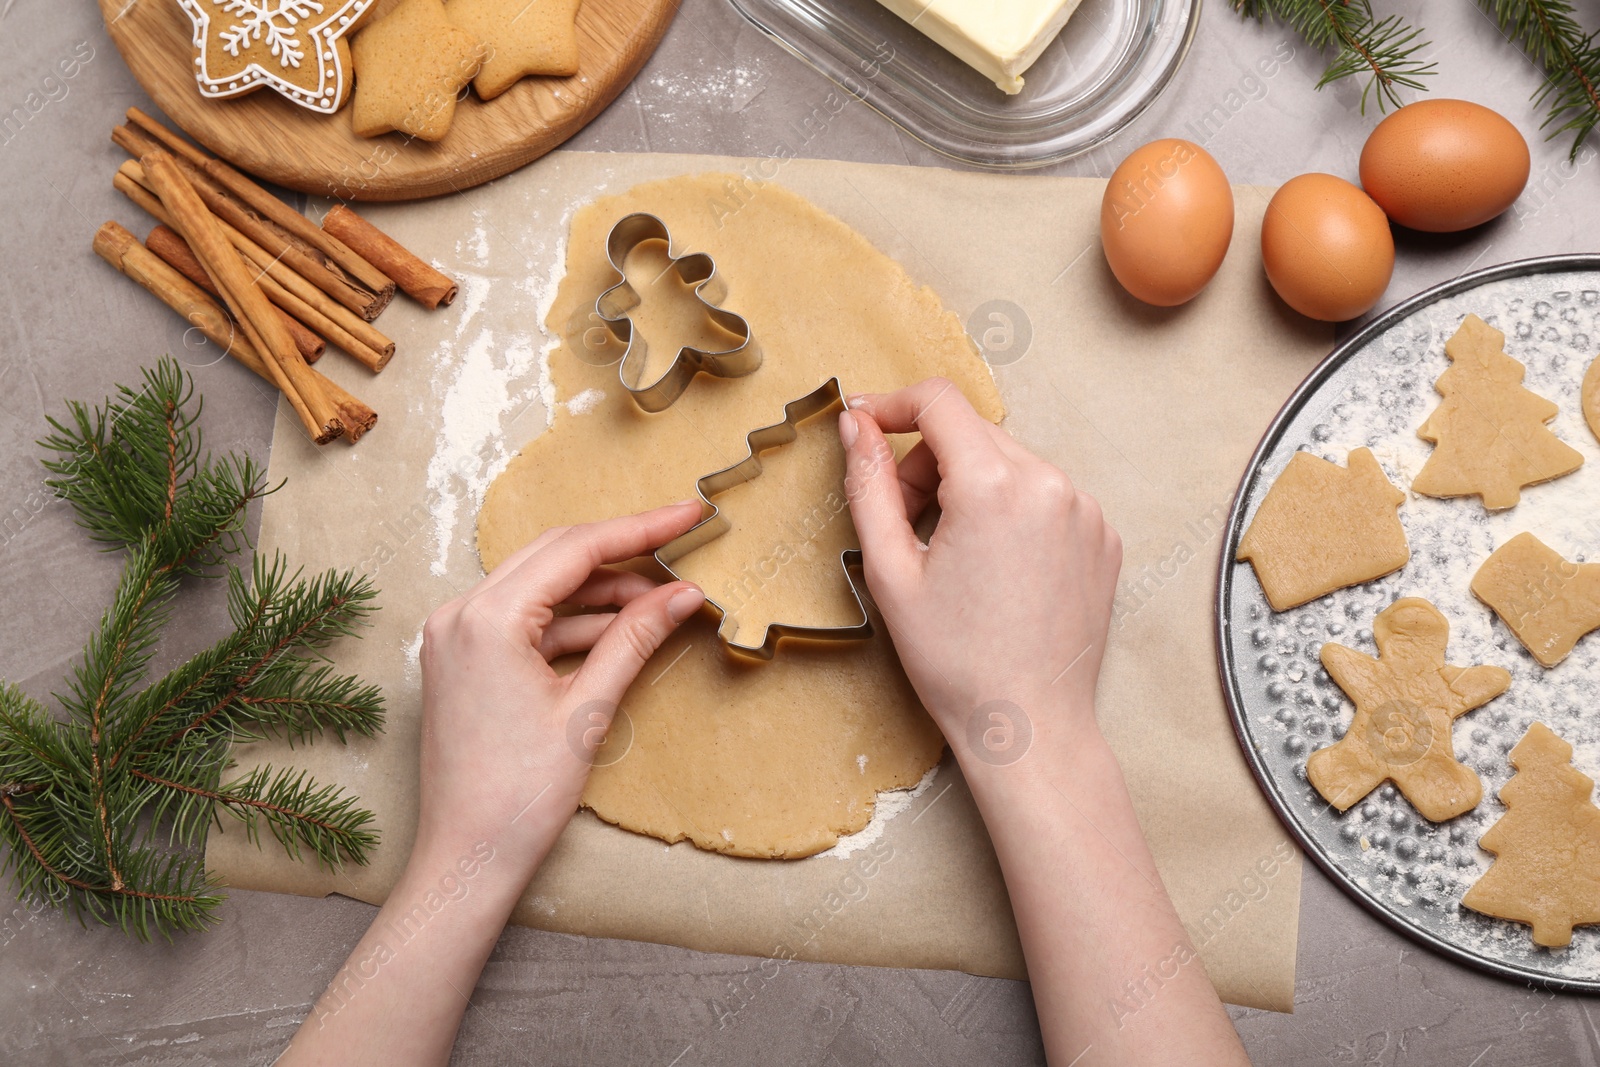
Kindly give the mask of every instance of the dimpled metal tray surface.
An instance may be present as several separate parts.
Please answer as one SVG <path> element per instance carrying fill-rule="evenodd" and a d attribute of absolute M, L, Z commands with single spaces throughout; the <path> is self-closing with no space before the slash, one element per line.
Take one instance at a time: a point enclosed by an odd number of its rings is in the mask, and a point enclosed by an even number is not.
<path fill-rule="evenodd" d="M 1512 263 L 1467 274 L 1412 298 L 1382 315 L 1335 350 L 1303 383 L 1273 422 L 1245 473 L 1227 528 L 1218 583 L 1218 650 L 1223 686 L 1242 749 L 1268 800 L 1307 854 L 1352 897 L 1397 929 L 1444 955 L 1503 977 L 1571 991 L 1600 992 L 1600 926 L 1577 927 L 1570 946 L 1556 951 L 1533 945 L 1528 926 L 1480 915 L 1459 905 L 1463 895 L 1495 858 L 1477 846 L 1482 835 L 1507 812 L 1496 796 L 1513 772 L 1507 754 L 1533 721 L 1542 721 L 1574 746 L 1573 766 L 1591 778 L 1600 778 L 1600 632 L 1582 640 L 1567 660 L 1546 671 L 1468 588 L 1472 575 L 1493 550 L 1526 529 L 1574 562 L 1600 558 L 1600 445 L 1583 421 L 1579 391 L 1584 372 L 1600 348 L 1600 255 L 1568 255 Z M 1378 612 L 1405 595 L 1425 597 L 1450 620 L 1449 664 L 1498 664 L 1514 676 L 1508 692 L 1455 721 L 1455 755 L 1481 776 L 1485 794 L 1476 808 L 1446 823 L 1430 823 L 1387 782 L 1340 814 L 1306 780 L 1306 756 L 1343 736 L 1355 709 L 1319 663 L 1321 646 L 1330 640 L 1373 655 L 1372 621 Z M 1268 606 L 1249 564 L 1235 561 L 1238 544 L 1261 499 L 1297 449 L 1340 463 L 1354 447 L 1371 447 L 1392 482 L 1409 494 L 1400 510 L 1412 558 L 1396 573 L 1277 614 Z M 1469 312 L 1506 334 L 1505 350 L 1528 367 L 1524 387 L 1560 405 L 1550 430 L 1584 455 L 1586 463 L 1571 475 L 1525 489 L 1517 507 L 1489 514 L 1476 497 L 1440 500 L 1411 494 L 1408 487 L 1433 448 L 1416 431 L 1440 400 L 1433 383 L 1449 364 L 1443 346 Z"/>

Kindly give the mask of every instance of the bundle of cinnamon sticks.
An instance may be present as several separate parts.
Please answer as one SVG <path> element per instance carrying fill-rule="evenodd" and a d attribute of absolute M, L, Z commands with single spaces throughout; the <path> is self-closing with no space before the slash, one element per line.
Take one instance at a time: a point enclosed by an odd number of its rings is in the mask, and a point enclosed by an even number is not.
<path fill-rule="evenodd" d="M 313 439 L 321 444 L 342 436 L 356 441 L 376 423 L 377 413 L 312 367 L 330 343 L 376 373 L 393 357 L 396 344 L 371 324 L 400 289 L 430 309 L 451 303 L 458 291 L 451 280 L 341 204 L 328 211 L 321 228 L 220 159 L 209 156 L 136 107 L 128 109 L 128 124 L 114 128 L 112 140 L 134 157 L 117 170 L 113 185 L 158 221 L 143 244 L 115 221 L 104 224 L 93 241 L 96 253 L 165 302 L 230 355 L 281 390 Z"/>

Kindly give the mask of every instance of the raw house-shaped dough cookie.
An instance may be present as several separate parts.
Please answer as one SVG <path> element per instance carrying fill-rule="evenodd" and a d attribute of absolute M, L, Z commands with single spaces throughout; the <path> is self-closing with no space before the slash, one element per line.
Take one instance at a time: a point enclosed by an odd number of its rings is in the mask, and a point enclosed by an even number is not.
<path fill-rule="evenodd" d="M 1422 816 L 1438 823 L 1473 809 L 1481 798 L 1482 788 L 1477 773 L 1457 761 L 1453 753 L 1452 720 L 1503 693 L 1511 683 L 1509 672 L 1494 666 L 1455 667 L 1444 662 L 1450 623 L 1426 600 L 1409 597 L 1397 601 L 1377 616 L 1372 627 L 1380 658 L 1333 643 L 1323 645 L 1320 658 L 1332 678 L 1356 704 L 1355 715 L 1343 739 L 1310 755 L 1307 764 L 1308 779 L 1324 798 L 1340 812 L 1348 809 L 1384 781 L 1391 779 Z"/>
<path fill-rule="evenodd" d="M 1264 498 L 1240 544 L 1236 559 L 1251 561 L 1269 603 L 1275 611 L 1285 611 L 1343 587 L 1373 580 L 1398 570 L 1409 560 L 1409 548 L 1396 512 L 1405 495 L 1390 483 L 1370 450 L 1363 447 L 1349 452 L 1347 469 L 1304 452 L 1296 452 Z"/>
<path fill-rule="evenodd" d="M 1573 925 L 1600 923 L 1600 810 L 1591 801 L 1593 781 L 1570 765 L 1572 747 L 1542 723 L 1535 721 L 1509 754 L 1516 773 L 1498 793 L 1508 810 L 1480 840 L 1480 846 L 1498 856 L 1489 869 L 1465 894 L 1462 904 L 1480 913 L 1531 925 L 1534 943 L 1556 948 L 1570 944 Z"/>
<path fill-rule="evenodd" d="M 1523 532 L 1496 550 L 1481 566 L 1471 581 L 1471 592 L 1493 609 L 1541 665 L 1552 668 L 1567 656 L 1584 635 L 1600 626 L 1600 563 L 1571 563 L 1530 533 Z"/>
<path fill-rule="evenodd" d="M 1583 463 L 1582 455 L 1559 439 L 1545 425 L 1558 414 L 1558 405 L 1522 387 L 1526 367 L 1504 352 L 1504 334 L 1470 313 L 1445 348 L 1453 365 L 1439 377 L 1434 388 L 1445 398 L 1418 430 L 1419 437 L 1437 445 L 1410 487 L 1417 493 L 1433 497 L 1480 496 L 1486 510 L 1501 510 L 1518 504 L 1522 487 L 1546 481 L 1574 471 Z"/>

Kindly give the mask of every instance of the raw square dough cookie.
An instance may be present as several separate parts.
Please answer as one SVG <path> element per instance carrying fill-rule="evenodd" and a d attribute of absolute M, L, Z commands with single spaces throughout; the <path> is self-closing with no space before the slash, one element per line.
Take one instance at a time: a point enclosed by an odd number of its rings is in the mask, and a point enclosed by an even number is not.
<path fill-rule="evenodd" d="M 1500 547 L 1481 566 L 1471 581 L 1471 592 L 1492 608 L 1542 666 L 1552 668 L 1567 656 L 1584 635 L 1600 627 L 1600 563 L 1571 563 L 1530 533 L 1523 532 Z"/>

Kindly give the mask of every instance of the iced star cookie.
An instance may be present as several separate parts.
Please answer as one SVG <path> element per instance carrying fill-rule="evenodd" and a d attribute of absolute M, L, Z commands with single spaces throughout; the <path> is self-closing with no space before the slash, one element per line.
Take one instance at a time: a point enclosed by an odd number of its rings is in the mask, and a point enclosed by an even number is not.
<path fill-rule="evenodd" d="M 240 96 L 266 86 L 302 107 L 328 114 L 341 108 L 350 91 L 350 50 L 345 38 L 370 16 L 378 0 L 177 0 L 193 24 L 194 63 L 199 90 L 203 97 L 218 99 Z"/>

